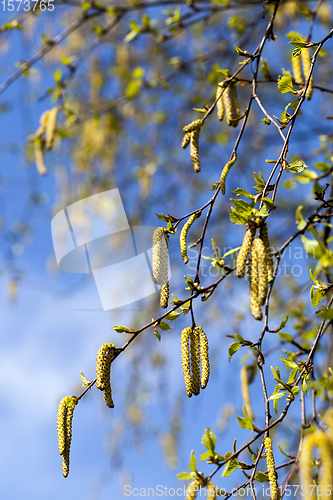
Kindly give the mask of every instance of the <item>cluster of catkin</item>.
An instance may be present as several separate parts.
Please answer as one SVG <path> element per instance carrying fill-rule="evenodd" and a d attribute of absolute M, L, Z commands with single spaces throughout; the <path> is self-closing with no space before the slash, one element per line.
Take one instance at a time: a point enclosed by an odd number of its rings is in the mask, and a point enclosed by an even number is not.
<path fill-rule="evenodd" d="M 193 328 L 187 327 L 182 331 L 181 338 L 181 347 L 182 365 L 186 390 L 188 397 L 192 397 L 192 394 L 197 395 L 200 393 L 200 388 L 203 389 L 207 386 L 210 372 L 209 356 L 208 351 L 208 341 L 205 333 L 200 326 L 196 326 Z M 200 368 L 200 362 L 201 364 L 201 371 Z"/>
<path fill-rule="evenodd" d="M 204 481 L 200 478 L 198 476 L 198 478 L 191 482 L 188 487 L 186 493 L 186 500 L 194 500 L 197 498 L 197 494 L 201 487 L 202 488 L 205 484 L 207 490 L 206 495 L 207 500 L 215 500 L 216 498 L 216 489 L 214 485 L 211 481 L 207 481 L 204 485 Z"/>
<path fill-rule="evenodd" d="M 169 297 L 169 288 L 168 265 L 168 247 L 169 235 L 164 227 L 159 227 L 154 231 L 153 235 L 152 258 L 153 278 L 156 284 L 161 287 L 160 292 L 160 306 L 167 309 Z"/>
<path fill-rule="evenodd" d="M 265 447 L 268 476 L 270 485 L 270 490 L 271 500 L 278 500 L 278 490 L 277 477 L 273 452 L 272 441 L 270 437 L 264 437 L 263 443 Z"/>
<path fill-rule="evenodd" d="M 244 237 L 243 242 L 237 257 L 236 268 L 236 275 L 240 278 L 244 277 L 246 268 L 247 259 L 249 255 L 248 271 L 250 287 L 249 294 L 250 306 L 251 312 L 254 318 L 260 321 L 262 318 L 262 312 L 261 307 L 264 303 L 266 299 L 268 285 L 273 279 L 273 262 L 268 235 L 267 225 L 264 221 L 260 227 L 260 233 L 258 238 L 255 238 L 256 228 L 252 223 L 247 230 Z"/>
<path fill-rule="evenodd" d="M 108 408 L 114 408 L 114 404 L 112 398 L 112 394 L 110 382 L 110 376 L 111 364 L 114 357 L 115 351 L 115 345 L 107 343 L 102 345 L 98 352 L 97 356 L 96 365 L 96 375 L 97 373 L 96 384 L 97 388 L 103 391 L 104 396 L 104 400 Z"/>
<path fill-rule="evenodd" d="M 65 396 L 61 401 L 58 408 L 57 421 L 57 427 L 58 441 L 59 453 L 62 457 L 62 472 L 64 477 L 66 478 L 69 472 L 70 452 L 70 448 L 72 436 L 72 424 L 73 414 L 75 406 L 78 402 L 76 397 Z"/>
<path fill-rule="evenodd" d="M 201 118 L 192 122 L 183 128 L 185 134 L 183 138 L 182 144 L 182 148 L 185 149 L 190 143 L 190 154 L 193 168 L 196 173 L 200 173 L 201 169 L 199 158 L 199 137 L 201 129 L 203 122 Z"/>
<path fill-rule="evenodd" d="M 240 119 L 240 114 L 239 101 L 238 99 L 236 82 L 233 81 L 226 87 L 223 86 L 223 82 L 219 83 L 217 88 L 216 95 L 216 99 L 218 99 L 216 103 L 217 113 L 219 120 L 222 121 L 225 115 L 228 126 L 237 127 Z"/>
<path fill-rule="evenodd" d="M 201 216 L 201 211 L 199 211 L 192 215 L 189 219 L 184 225 L 181 231 L 180 236 L 180 245 L 181 255 L 184 262 L 186 264 L 188 263 L 187 246 L 187 238 L 188 232 L 195 220 Z"/>
<path fill-rule="evenodd" d="M 333 459 L 333 432 L 332 418 L 329 419 L 329 434 L 320 430 L 306 436 L 303 442 L 299 460 L 299 467 L 302 486 L 306 488 L 305 500 L 311 500 L 317 497 L 315 489 L 311 486 L 315 483 L 312 475 L 313 467 L 313 451 L 316 446 L 320 453 L 320 470 L 319 479 L 316 480 L 318 494 L 320 487 L 324 497 L 328 500 L 332 498 Z M 330 494 L 327 493 L 326 486 L 329 490 Z"/>
<path fill-rule="evenodd" d="M 51 150 L 53 146 L 55 138 L 57 125 L 57 119 L 59 108 L 54 106 L 51 110 L 48 110 L 43 113 L 40 118 L 40 125 L 38 129 L 34 134 L 29 136 L 29 140 L 33 142 L 34 146 L 35 159 L 36 165 L 38 171 L 41 175 L 45 175 L 47 171 L 44 160 L 44 149 Z"/>
<path fill-rule="evenodd" d="M 302 87 L 307 80 L 310 72 L 311 62 L 311 58 L 310 53 L 308 48 L 303 48 L 300 55 L 292 58 L 292 66 L 293 76 L 297 85 L 298 84 Z M 307 91 L 306 92 L 306 97 L 309 101 L 312 95 L 313 89 L 313 76 L 311 75 Z M 302 76 L 301 62 L 303 69 L 303 74 Z M 304 80 L 302 79 L 304 74 Z"/>

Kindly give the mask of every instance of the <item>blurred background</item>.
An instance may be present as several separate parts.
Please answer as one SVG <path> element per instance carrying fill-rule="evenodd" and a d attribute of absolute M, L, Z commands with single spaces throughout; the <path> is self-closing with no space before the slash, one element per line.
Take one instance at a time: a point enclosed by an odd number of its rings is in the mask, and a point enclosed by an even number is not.
<path fill-rule="evenodd" d="M 106 409 L 101 393 L 94 387 L 80 402 L 74 413 L 70 476 L 64 480 L 57 445 L 56 418 L 59 401 L 66 395 L 78 395 L 83 391 L 80 370 L 89 381 L 95 377 L 96 352 L 105 341 L 121 347 L 129 337 L 111 330 L 117 324 L 136 329 L 162 315 L 158 294 L 122 308 L 104 312 L 92 274 L 69 274 L 58 269 L 52 242 L 51 221 L 55 214 L 74 202 L 118 187 L 130 226 L 163 226 L 154 213 L 170 214 L 178 218 L 206 204 L 230 154 L 239 131 L 218 120 L 214 112 L 207 120 L 200 136 L 201 174 L 194 174 L 188 150 L 181 150 L 182 127 L 201 115 L 196 111 L 214 103 L 217 83 L 223 79 L 220 70 L 236 71 L 243 59 L 236 53 L 235 46 L 252 53 L 260 42 L 273 9 L 269 2 L 226 1 L 198 2 L 146 2 L 143 9 L 135 2 L 100 1 L 95 8 L 89 2 L 53 1 L 54 8 L 33 13 L 33 1 L 24 13 L 24 3 L 3 1 L 0 10 L 0 113 L 1 124 L 0 149 L 0 254 L 1 336 L 0 487 L 4 498 L 31 500 L 69 498 L 96 500 L 125 497 L 124 486 L 135 488 L 164 488 L 178 488 L 188 484 L 175 476 L 187 469 L 192 448 L 198 458 L 204 451 L 200 438 L 208 426 L 218 435 L 217 451 L 224 456 L 237 436 L 239 446 L 251 438 L 251 431 L 240 429 L 236 417 L 243 414 L 239 375 L 241 364 L 255 362 L 250 350 L 240 349 L 229 364 L 228 349 L 235 331 L 252 342 L 260 336 L 261 326 L 249 315 L 248 281 L 227 277 L 207 302 L 195 301 L 195 319 L 208 335 L 212 374 L 207 388 L 197 397 L 186 397 L 181 364 L 180 333 L 191 321 L 188 315 L 180 316 L 158 340 L 151 327 L 144 331 L 114 363 L 111 377 L 115 409 Z M 276 248 L 297 230 L 294 213 L 300 204 L 304 218 L 315 209 L 314 191 L 323 188 L 327 179 L 312 181 L 332 164 L 332 115 L 332 41 L 327 42 L 314 68 L 315 90 L 311 101 L 305 103 L 292 134 L 288 159 L 301 158 L 310 168 L 303 174 L 284 173 L 268 224 L 272 246 Z M 228 212 L 237 186 L 254 193 L 253 172 L 262 172 L 266 181 L 272 168 L 264 159 L 277 159 L 283 142 L 273 125 L 263 125 L 261 109 L 254 102 L 239 149 L 237 163 L 228 176 L 226 196 L 218 195 L 207 232 L 203 254 L 213 258 L 212 237 L 222 253 L 241 244 L 245 227 L 231 224 Z M 290 69 L 292 47 L 286 34 L 295 31 L 306 38 L 314 21 L 311 40 L 320 41 L 332 27 L 332 1 L 281 1 L 274 28 L 276 40 L 265 43 L 257 92 L 268 112 L 279 118 L 292 97 L 278 93 L 276 79 Z M 270 329 L 277 327 L 287 314 L 290 318 L 284 331 L 311 342 L 318 326 L 309 297 L 309 268 L 315 269 L 316 261 L 306 254 L 299 238 L 286 251 L 271 301 Z M 194 279 L 198 248 L 189 251 L 189 265 L 182 264 L 179 248 L 179 228 L 168 244 L 172 272 L 171 293 L 182 299 L 186 297 L 184 274 Z M 36 135 L 42 113 L 59 105 L 56 139 L 50 151 L 44 151 L 45 175 L 36 168 Z M 269 396 L 275 386 L 269 366 L 277 364 L 285 375 L 279 356 L 292 347 L 276 334 L 267 334 L 263 348 L 268 353 L 266 371 Z M 280 445 L 291 454 L 299 432 L 301 404 L 297 401 L 278 431 Z M 256 427 L 264 427 L 264 408 L 260 381 L 257 375 L 250 387 Z M 241 111 L 245 110 L 251 91 L 252 68 L 248 66 L 239 76 L 238 93 Z M 219 473 L 213 478 L 217 486 L 229 490 L 247 480 L 238 469 L 227 479 Z M 218 279 L 220 271 L 203 258 L 200 271 L 202 287 Z M 199 218 L 189 232 L 189 244 L 197 240 L 205 219 Z M 323 340 L 321 359 L 330 364 L 330 338 Z M 322 394 L 322 406 L 327 407 L 330 392 Z M 212 470 L 205 464 L 197 465 L 207 476 Z M 277 451 L 277 464 L 286 459 Z M 233 254 L 225 262 L 233 265 Z"/>

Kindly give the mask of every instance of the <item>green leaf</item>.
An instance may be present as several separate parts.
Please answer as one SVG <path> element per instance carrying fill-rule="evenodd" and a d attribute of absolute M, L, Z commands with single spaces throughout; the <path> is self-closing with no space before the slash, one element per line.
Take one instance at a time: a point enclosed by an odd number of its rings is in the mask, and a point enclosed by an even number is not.
<path fill-rule="evenodd" d="M 118 325 L 117 325 L 112 328 L 112 329 L 118 332 L 119 333 L 134 333 L 134 330 L 132 329 L 130 329 L 124 326 Z"/>
<path fill-rule="evenodd" d="M 279 332 L 278 334 L 281 339 L 282 337 L 282 339 L 287 341 L 288 342 L 292 343 L 293 339 L 292 335 L 289 334 L 284 332 Z"/>
<path fill-rule="evenodd" d="M 179 317 L 182 313 L 180 313 L 176 311 L 173 311 L 169 313 L 165 318 L 165 319 L 169 321 L 173 321 Z"/>
<path fill-rule="evenodd" d="M 291 391 L 294 397 L 296 397 L 298 395 L 300 388 L 300 386 L 296 386 L 292 387 Z"/>
<path fill-rule="evenodd" d="M 155 214 L 157 217 L 159 219 L 163 221 L 168 222 L 170 221 L 170 217 L 163 214 L 164 213 L 160 214 L 155 213 Z"/>
<path fill-rule="evenodd" d="M 297 364 L 293 361 L 287 358 L 283 358 L 281 355 L 280 358 L 283 362 L 288 368 L 297 368 Z"/>
<path fill-rule="evenodd" d="M 297 366 L 296 368 L 295 368 L 290 372 L 288 380 L 288 384 L 290 384 L 294 383 L 298 370 Z"/>
<path fill-rule="evenodd" d="M 287 394 L 289 393 L 284 392 L 280 392 L 275 394 L 273 394 L 270 398 L 269 396 L 268 400 L 277 400 L 281 398 Z"/>
<path fill-rule="evenodd" d="M 141 82 L 136 80 L 133 80 L 128 83 L 128 84 L 125 92 L 127 97 L 131 99 L 135 97 L 138 93 L 141 87 Z"/>
<path fill-rule="evenodd" d="M 237 351 L 242 344 L 238 341 L 239 342 L 235 342 L 230 345 L 228 350 L 229 358 L 229 363 L 232 357 Z"/>
<path fill-rule="evenodd" d="M 248 416 L 249 417 L 242 418 L 237 416 L 238 422 L 241 428 L 252 430 L 254 429 L 253 424 L 252 418 Z"/>
<path fill-rule="evenodd" d="M 200 456 L 200 460 L 203 461 L 207 460 L 208 459 L 212 456 L 212 452 L 211 451 L 207 451 L 207 452 L 201 455 Z"/>
<path fill-rule="evenodd" d="M 262 123 L 269 126 L 271 123 L 271 122 L 268 118 L 264 118 L 263 120 L 262 118 Z"/>
<path fill-rule="evenodd" d="M 154 330 L 154 335 L 159 339 L 157 340 L 161 341 L 161 336 L 156 327 Z"/>
<path fill-rule="evenodd" d="M 302 235 L 301 238 L 302 241 L 304 246 L 305 252 L 311 256 L 312 257 L 319 260 L 323 255 L 323 249 L 319 242 L 317 240 L 311 239 L 306 238 L 305 235 Z"/>
<path fill-rule="evenodd" d="M 164 321 L 160 321 L 159 325 L 157 326 L 162 329 L 160 330 L 167 331 L 173 328 L 174 327 L 171 327 L 168 323 Z"/>
<path fill-rule="evenodd" d="M 298 94 L 297 93 L 293 86 L 292 80 L 290 76 L 283 76 L 278 82 L 278 89 L 281 94 L 284 94 L 290 92 L 294 94 Z"/>
<path fill-rule="evenodd" d="M 312 286 L 310 290 L 310 296 L 311 302 L 314 308 L 315 309 L 318 305 L 325 297 L 325 291 L 320 289 L 315 286 Z"/>
<path fill-rule="evenodd" d="M 88 386 L 90 383 L 91 382 L 87 380 L 84 375 L 82 371 L 80 372 L 81 376 L 81 379 L 83 386 Z"/>
<path fill-rule="evenodd" d="M 262 472 L 259 472 L 256 474 L 254 479 L 262 483 L 270 481 L 269 480 L 268 475 Z"/>
<path fill-rule="evenodd" d="M 301 212 L 303 205 L 299 205 L 296 210 L 296 215 L 297 227 L 300 231 L 302 229 L 306 226 L 306 222 Z"/>
<path fill-rule="evenodd" d="M 217 439 L 214 433 L 208 428 L 206 428 L 204 433 L 202 437 L 202 443 L 205 448 L 209 451 L 214 452 L 217 440 Z"/>
<path fill-rule="evenodd" d="M 136 67 L 132 73 L 132 78 L 137 79 L 139 79 L 143 77 L 145 71 L 144 68 L 140 67 Z"/>
<path fill-rule="evenodd" d="M 238 251 L 238 249 L 239 251 L 241 247 L 237 247 L 235 248 L 234 248 L 230 250 L 223 255 L 221 259 L 222 260 L 226 257 Z"/>
<path fill-rule="evenodd" d="M 248 217 L 241 215 L 232 207 L 229 211 L 230 219 L 231 222 L 236 225 L 244 224 L 248 222 Z"/>
<path fill-rule="evenodd" d="M 270 80 L 271 78 L 268 62 L 262 58 L 261 57 L 261 62 L 262 64 L 260 69 L 261 73 L 265 76 L 266 79 Z"/>
<path fill-rule="evenodd" d="M 275 207 L 274 203 L 271 199 L 267 197 L 263 197 L 262 200 L 266 206 L 269 210 L 273 210 Z"/>
<path fill-rule="evenodd" d="M 189 469 L 193 472 L 196 472 L 196 457 L 194 455 L 194 450 L 191 451 L 191 456 L 189 465 Z"/>
<path fill-rule="evenodd" d="M 301 49 L 306 47 L 307 45 L 307 44 L 302 38 L 298 37 L 293 37 L 290 41 L 289 43 L 293 45 L 295 48 L 299 48 Z"/>
<path fill-rule="evenodd" d="M 256 196 L 250 193 L 244 189 L 242 188 L 237 188 L 237 189 L 233 191 L 233 192 L 237 194 L 237 196 L 244 196 L 252 200 L 256 198 Z"/>
<path fill-rule="evenodd" d="M 305 395 L 306 397 L 307 395 L 307 386 L 306 379 L 304 376 L 302 383 L 302 388 L 303 392 Z"/>
<path fill-rule="evenodd" d="M 176 475 L 177 478 L 183 480 L 188 480 L 195 479 L 197 477 L 196 473 L 190 472 L 192 473 L 187 472 L 183 472 Z"/>
<path fill-rule="evenodd" d="M 300 173 L 309 167 L 301 160 L 299 159 L 294 161 L 289 165 L 289 166 L 288 170 L 293 173 Z"/>
<path fill-rule="evenodd" d="M 234 459 L 231 460 L 227 462 L 223 471 L 222 474 L 223 477 L 229 477 L 229 476 L 234 470 L 238 469 L 242 468 L 241 467 L 238 462 Z"/>

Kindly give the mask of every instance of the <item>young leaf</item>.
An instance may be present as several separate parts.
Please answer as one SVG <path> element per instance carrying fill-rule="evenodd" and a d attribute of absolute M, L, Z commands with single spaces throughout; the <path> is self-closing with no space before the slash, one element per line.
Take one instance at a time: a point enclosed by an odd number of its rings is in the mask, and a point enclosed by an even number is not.
<path fill-rule="evenodd" d="M 154 330 L 154 335 L 159 339 L 157 340 L 161 341 L 161 336 L 156 327 Z"/>
<path fill-rule="evenodd" d="M 193 472 L 196 472 L 196 459 L 194 455 L 194 450 L 191 451 L 191 456 L 189 465 L 189 469 Z"/>
<path fill-rule="evenodd" d="M 241 467 L 235 459 L 234 459 L 227 462 L 223 471 L 222 474 L 223 477 L 227 477 L 235 470 L 241 468 Z"/>
<path fill-rule="evenodd" d="M 82 385 L 84 386 L 88 386 L 90 383 L 91 382 L 87 380 L 84 375 L 82 371 L 80 372 L 81 376 Z"/>
<path fill-rule="evenodd" d="M 311 302 L 314 308 L 315 309 L 320 302 L 325 298 L 325 294 L 323 290 L 320 289 L 315 286 L 312 286 L 310 290 L 310 296 Z"/>
<path fill-rule="evenodd" d="M 237 341 L 239 342 L 235 342 L 230 345 L 228 350 L 229 358 L 229 363 L 232 357 L 237 351 L 241 345 L 241 342 Z"/>
<path fill-rule="evenodd" d="M 182 314 L 176 311 L 173 311 L 169 313 L 165 318 L 165 319 L 169 321 L 173 321 L 178 318 L 179 314 L 180 315 Z"/>
<path fill-rule="evenodd" d="M 290 76 L 283 76 L 278 82 L 278 89 L 281 94 L 287 93 L 290 92 L 294 94 L 298 94 L 297 93 L 293 86 L 292 80 Z"/>
<path fill-rule="evenodd" d="M 309 167 L 301 160 L 299 159 L 294 161 L 289 165 L 289 166 L 288 170 L 293 173 L 300 173 Z"/>
<path fill-rule="evenodd" d="M 195 479 L 197 477 L 196 473 L 192 472 L 191 473 L 187 472 L 183 472 L 176 475 L 177 478 L 183 480 L 188 480 Z"/>
<path fill-rule="evenodd" d="M 269 480 L 268 475 L 262 472 L 258 472 L 255 476 L 255 480 L 256 480 L 262 483 L 270 481 Z"/>
<path fill-rule="evenodd" d="M 204 433 L 202 437 L 202 443 L 208 451 L 214 452 L 217 440 L 217 439 L 214 433 L 208 428 L 206 428 Z"/>
<path fill-rule="evenodd" d="M 164 321 L 160 321 L 159 325 L 157 326 L 162 329 L 160 330 L 167 331 L 173 328 L 174 327 L 171 327 L 168 323 Z"/>
<path fill-rule="evenodd" d="M 130 329 L 124 326 L 118 325 L 117 325 L 112 328 L 112 329 L 118 332 L 119 333 L 134 333 L 134 330 L 132 329 Z"/>

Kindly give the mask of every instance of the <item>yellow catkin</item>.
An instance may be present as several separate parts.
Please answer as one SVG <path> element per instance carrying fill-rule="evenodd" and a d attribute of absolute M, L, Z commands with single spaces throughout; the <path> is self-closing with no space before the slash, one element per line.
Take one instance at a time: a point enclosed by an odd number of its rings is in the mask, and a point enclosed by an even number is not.
<path fill-rule="evenodd" d="M 45 165 L 44 159 L 43 148 L 43 142 L 40 138 L 36 138 L 34 142 L 34 147 L 35 161 L 37 169 L 40 175 L 46 175 L 47 173 L 47 169 Z"/>
<path fill-rule="evenodd" d="M 292 69 L 293 75 L 295 82 L 301 86 L 304 85 L 301 66 L 301 56 L 295 56 L 297 57 L 292 57 L 292 61 L 291 59 L 292 65 Z"/>
<path fill-rule="evenodd" d="M 314 447 L 318 448 L 320 452 L 320 480 L 317 488 L 321 487 L 323 493 L 321 496 L 328 500 L 332 498 L 332 495 L 325 495 L 325 489 L 326 485 L 332 491 L 332 478 L 333 474 L 332 459 L 332 455 L 333 451 L 329 436 L 324 431 L 317 431 L 314 433 L 306 436 L 303 442 L 299 460 L 299 467 L 301 479 L 301 484 L 305 487 L 306 491 L 305 500 L 310 500 L 316 498 L 317 496 L 314 488 L 312 488 L 313 482 L 312 472 L 313 468 L 313 458 L 312 456 Z"/>
<path fill-rule="evenodd" d="M 249 263 L 249 277 L 250 289 L 249 294 L 250 306 L 251 314 L 255 319 L 260 321 L 262 318 L 262 313 L 258 298 L 259 273 L 258 272 L 258 257 L 257 253 L 256 246 L 252 245 Z"/>
<path fill-rule="evenodd" d="M 49 110 L 43 112 L 39 120 L 39 123 L 40 125 L 36 132 L 32 137 L 35 138 L 40 138 L 43 134 L 46 128 L 48 120 L 49 114 Z"/>
<path fill-rule="evenodd" d="M 311 62 L 311 58 L 309 49 L 305 48 L 303 48 L 301 53 L 301 57 L 303 68 L 304 77 L 305 81 L 307 81 L 310 70 Z M 310 100 L 312 95 L 313 89 L 313 77 L 311 74 L 311 76 L 306 94 L 306 100 Z"/>
<path fill-rule="evenodd" d="M 194 330 L 198 334 L 199 340 L 200 359 L 201 363 L 201 388 L 204 389 L 207 385 L 209 378 L 210 372 L 209 353 L 209 349 L 207 337 L 203 329 L 199 326 L 195 326 Z"/>
<path fill-rule="evenodd" d="M 165 309 L 166 308 L 168 307 L 169 293 L 169 282 L 167 282 L 161 287 L 160 294 L 160 306 Z"/>
<path fill-rule="evenodd" d="M 114 357 L 115 349 L 115 345 L 107 343 L 102 345 L 98 352 L 97 356 L 96 365 L 96 371 L 97 375 L 96 384 L 97 388 L 103 391 L 105 403 L 110 408 L 114 408 L 114 404 L 112 398 L 112 394 L 110 380 L 110 376 L 111 364 Z"/>
<path fill-rule="evenodd" d="M 199 142 L 200 128 L 197 128 L 191 132 L 191 134 L 190 155 L 194 171 L 198 174 L 201 170 L 201 167 L 199 159 Z"/>
<path fill-rule="evenodd" d="M 190 143 L 191 139 L 191 133 L 186 133 L 183 138 L 182 143 L 182 148 L 185 149 L 187 148 Z"/>
<path fill-rule="evenodd" d="M 156 284 L 161 286 L 165 285 L 168 281 L 168 242 L 169 236 L 164 228 L 160 227 L 154 231 L 153 235 L 152 258 L 153 277 Z"/>
<path fill-rule="evenodd" d="M 231 83 L 224 91 L 223 96 L 222 94 L 223 103 L 225 111 L 226 119 L 229 126 L 237 127 L 239 121 L 240 115 L 239 105 L 237 93 L 236 83 Z"/>
<path fill-rule="evenodd" d="M 194 395 L 198 395 L 200 392 L 201 383 L 200 378 L 200 355 L 199 340 L 199 336 L 197 330 L 193 329 L 190 334 L 191 352 L 191 363 L 192 385 L 192 391 Z"/>
<path fill-rule="evenodd" d="M 63 459 L 62 462 L 62 472 L 64 477 L 67 477 L 69 472 L 69 462 L 70 450 L 72 435 L 72 422 L 74 410 L 75 406 L 78 402 L 77 398 L 68 396 L 61 400 L 58 410 L 57 422 L 58 438 L 59 452 Z"/>
<path fill-rule="evenodd" d="M 192 379 L 191 375 L 190 356 L 190 347 L 189 349 L 190 336 L 192 329 L 190 328 L 184 328 L 181 334 L 181 348 L 182 366 L 185 384 L 186 390 L 188 397 L 192 397 Z"/>
<path fill-rule="evenodd" d="M 248 371 L 252 367 L 243 365 L 240 372 L 241 388 L 243 403 L 245 407 L 247 414 L 252 418 L 253 418 L 253 414 L 251 404 L 249 389 Z"/>
<path fill-rule="evenodd" d="M 259 305 L 263 305 L 265 303 L 267 292 L 267 267 L 266 250 L 265 246 L 263 242 L 260 238 L 256 238 L 253 242 L 253 246 L 255 250 L 257 255 L 258 273 L 258 299 Z"/>
<path fill-rule="evenodd" d="M 184 225 L 181 231 L 180 236 L 180 243 L 181 255 L 184 262 L 186 264 L 188 263 L 187 246 L 187 235 L 190 228 L 196 219 L 200 217 L 201 216 L 201 212 L 196 212 L 198 213 L 193 214 L 189 219 Z"/>
<path fill-rule="evenodd" d="M 49 111 L 45 132 L 45 141 L 46 149 L 52 149 L 53 144 L 54 142 L 57 123 L 57 117 L 59 109 L 58 107 L 54 107 Z"/>
<path fill-rule="evenodd" d="M 196 481 L 191 482 L 188 487 L 186 491 L 186 500 L 195 500 L 197 496 L 197 494 L 200 488 L 200 481 L 198 480 L 194 480 Z"/>
<path fill-rule="evenodd" d="M 267 223 L 265 222 L 261 225 L 260 230 L 260 238 L 263 242 L 265 247 L 266 255 L 267 276 L 267 280 L 269 284 L 272 280 L 273 282 L 273 266 L 274 264 L 272 254 L 272 249 L 269 241 Z"/>
<path fill-rule="evenodd" d="M 207 500 L 216 500 L 216 489 L 214 485 L 211 481 L 208 481 L 206 485 L 207 491 Z"/>
<path fill-rule="evenodd" d="M 97 376 L 96 383 L 96 387 L 101 390 L 104 390 L 105 386 L 105 366 L 104 368 L 105 361 L 105 357 L 107 353 L 111 346 L 112 345 L 107 343 L 107 344 L 102 345 L 98 352 L 97 356 L 96 365 L 96 372 Z"/>
<path fill-rule="evenodd" d="M 218 99 L 217 104 L 216 102 L 217 115 L 220 121 L 222 121 L 223 120 L 224 112 L 223 98 L 221 96 L 223 92 L 223 89 L 222 89 L 219 84 L 217 87 L 216 94 L 216 99 Z"/>
<path fill-rule="evenodd" d="M 237 257 L 236 266 L 236 276 L 240 278 L 244 277 L 245 273 L 246 263 L 252 244 L 256 231 L 256 229 L 252 224 L 247 230 L 244 236 L 243 242 Z"/>
<path fill-rule="evenodd" d="M 265 447 L 266 455 L 266 459 L 270 488 L 271 500 L 277 500 L 278 496 L 278 490 L 277 477 L 275 468 L 275 464 L 273 452 L 272 442 L 271 438 L 267 437 L 262 441 Z"/>
<path fill-rule="evenodd" d="M 235 153 L 234 153 L 231 159 L 224 167 L 221 174 L 220 181 L 220 186 L 222 194 L 225 195 L 225 184 L 226 178 L 231 168 L 234 164 L 236 161 L 237 157 Z"/>
<path fill-rule="evenodd" d="M 183 127 L 183 131 L 186 132 L 192 132 L 201 128 L 203 123 L 202 120 L 203 119 L 200 119 L 196 120 L 187 125 L 188 126 Z"/>

